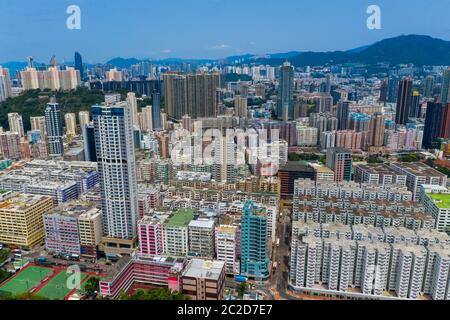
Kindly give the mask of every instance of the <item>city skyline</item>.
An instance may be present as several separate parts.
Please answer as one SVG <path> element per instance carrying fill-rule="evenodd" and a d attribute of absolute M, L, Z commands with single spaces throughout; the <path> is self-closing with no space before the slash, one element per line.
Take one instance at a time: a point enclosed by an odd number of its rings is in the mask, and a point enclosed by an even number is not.
<path fill-rule="evenodd" d="M 376 3 L 381 9 L 381 30 L 369 30 L 365 23 L 369 16 L 366 12 L 369 2 L 356 0 L 348 1 L 344 4 L 328 1 L 319 4 L 302 1 L 284 0 L 282 5 L 278 2 L 264 1 L 264 5 L 258 5 L 252 0 L 236 5 L 235 1 L 207 0 L 186 3 L 176 0 L 164 4 L 137 0 L 128 9 L 127 14 L 122 14 L 123 2 L 108 3 L 105 7 L 101 0 L 93 3 L 83 0 L 65 1 L 55 4 L 47 0 L 33 5 L 22 0 L 3 5 L 6 18 L 0 21 L 0 44 L 8 47 L 8 52 L 0 51 L 0 62 L 21 61 L 31 54 L 38 61 L 46 62 L 53 53 L 60 61 L 73 61 L 73 52 L 78 51 L 82 54 L 86 63 L 95 63 L 108 60 L 116 56 L 156 59 L 174 58 L 205 59 L 215 59 L 244 54 L 263 54 L 294 51 L 322 51 L 347 50 L 371 44 L 386 38 L 407 34 L 423 34 L 450 41 L 450 24 L 444 14 L 450 10 L 450 3 L 442 0 L 426 3 L 417 0 L 409 1 L 407 7 L 404 0 L 393 3 L 383 0 Z M 75 4 L 81 8 L 81 30 L 70 30 L 66 28 L 66 21 L 69 16 L 66 12 L 67 6 Z M 261 17 L 252 21 L 252 27 L 243 29 L 246 19 Z M 330 36 L 330 25 L 333 25 L 333 33 L 340 36 Z M 14 23 L 26 19 L 27 24 Z M 419 19 L 406 19 L 415 15 Z M 268 11 L 274 14 L 268 17 Z M 16 28 L 9 28 L 13 23 Z"/>

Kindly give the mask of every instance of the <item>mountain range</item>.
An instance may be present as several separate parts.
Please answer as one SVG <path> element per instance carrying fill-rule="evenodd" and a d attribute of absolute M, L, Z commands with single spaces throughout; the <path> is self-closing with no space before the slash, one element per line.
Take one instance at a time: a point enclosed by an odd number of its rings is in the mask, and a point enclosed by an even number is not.
<path fill-rule="evenodd" d="M 332 64 L 340 64 L 355 63 L 368 65 L 372 65 L 383 62 L 393 65 L 411 63 L 417 66 L 430 65 L 450 65 L 450 41 L 447 41 L 423 35 L 404 35 L 396 37 L 390 38 L 365 46 L 344 51 L 315 52 L 309 51 L 301 52 L 297 51 L 260 55 L 248 54 L 228 57 L 223 59 L 190 59 L 172 58 L 161 60 L 151 60 L 155 63 L 166 64 L 176 64 L 183 63 L 200 64 L 213 63 L 228 64 L 238 61 L 241 63 L 257 63 L 273 65 L 279 65 L 286 61 L 290 62 L 295 66 L 299 67 L 304 66 L 320 66 Z M 105 63 L 119 68 L 127 68 L 144 60 L 133 58 L 123 58 L 117 57 Z M 27 66 L 25 62 L 7 62 L 2 64 L 5 67 L 10 69 L 11 73 L 22 69 Z"/>

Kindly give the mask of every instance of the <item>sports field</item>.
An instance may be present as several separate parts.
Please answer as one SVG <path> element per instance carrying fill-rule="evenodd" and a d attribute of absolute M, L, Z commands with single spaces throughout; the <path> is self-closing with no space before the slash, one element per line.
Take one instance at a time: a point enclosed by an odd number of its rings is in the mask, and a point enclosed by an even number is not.
<path fill-rule="evenodd" d="M 42 288 L 42 289 L 35 293 L 36 295 L 50 299 L 55 300 L 62 300 L 73 290 L 67 286 L 67 280 L 72 275 L 65 272 L 66 271 L 62 271 Z M 80 280 L 82 281 L 88 276 L 82 273 L 80 276 Z"/>
<path fill-rule="evenodd" d="M 35 266 L 30 266 L 19 273 L 10 280 L 0 288 L 0 292 L 1 291 L 7 292 L 13 294 L 22 294 L 26 293 L 40 282 L 44 278 L 52 273 L 51 269 Z"/>

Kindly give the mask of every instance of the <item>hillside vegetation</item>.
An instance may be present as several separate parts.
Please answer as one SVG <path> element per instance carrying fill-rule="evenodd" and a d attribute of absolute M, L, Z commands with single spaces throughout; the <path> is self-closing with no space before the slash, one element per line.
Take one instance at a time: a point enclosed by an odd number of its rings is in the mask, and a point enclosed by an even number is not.
<path fill-rule="evenodd" d="M 104 101 L 104 95 L 101 91 L 95 90 L 89 90 L 86 88 L 78 88 L 77 90 L 67 91 L 61 91 L 53 92 L 48 90 L 44 91 L 36 90 L 32 90 L 25 92 L 21 95 L 13 98 L 10 98 L 0 104 L 0 124 L 6 131 L 9 127 L 8 120 L 8 113 L 12 113 L 16 112 L 22 115 L 25 131 L 31 130 L 30 117 L 39 116 L 43 116 L 45 111 L 46 106 L 52 96 L 56 96 L 58 102 L 62 107 L 63 116 L 67 113 L 77 113 L 80 111 L 89 111 L 91 106 L 100 103 Z"/>

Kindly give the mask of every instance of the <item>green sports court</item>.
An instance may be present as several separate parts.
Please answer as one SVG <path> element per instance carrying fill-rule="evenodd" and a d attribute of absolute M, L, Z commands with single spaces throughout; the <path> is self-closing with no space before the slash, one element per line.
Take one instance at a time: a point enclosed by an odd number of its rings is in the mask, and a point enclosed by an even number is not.
<path fill-rule="evenodd" d="M 39 284 L 41 280 L 52 274 L 52 269 L 35 266 L 31 266 L 26 268 L 20 272 L 2 286 L 0 288 L 0 292 L 5 292 L 13 294 L 22 294 L 26 293 L 34 287 Z"/>
<path fill-rule="evenodd" d="M 53 300 L 62 300 L 73 290 L 67 286 L 67 280 L 71 275 L 64 271 L 62 271 L 42 288 L 42 289 L 35 293 L 36 295 Z M 80 276 L 80 280 L 83 281 L 87 276 L 86 274 L 82 273 Z"/>

